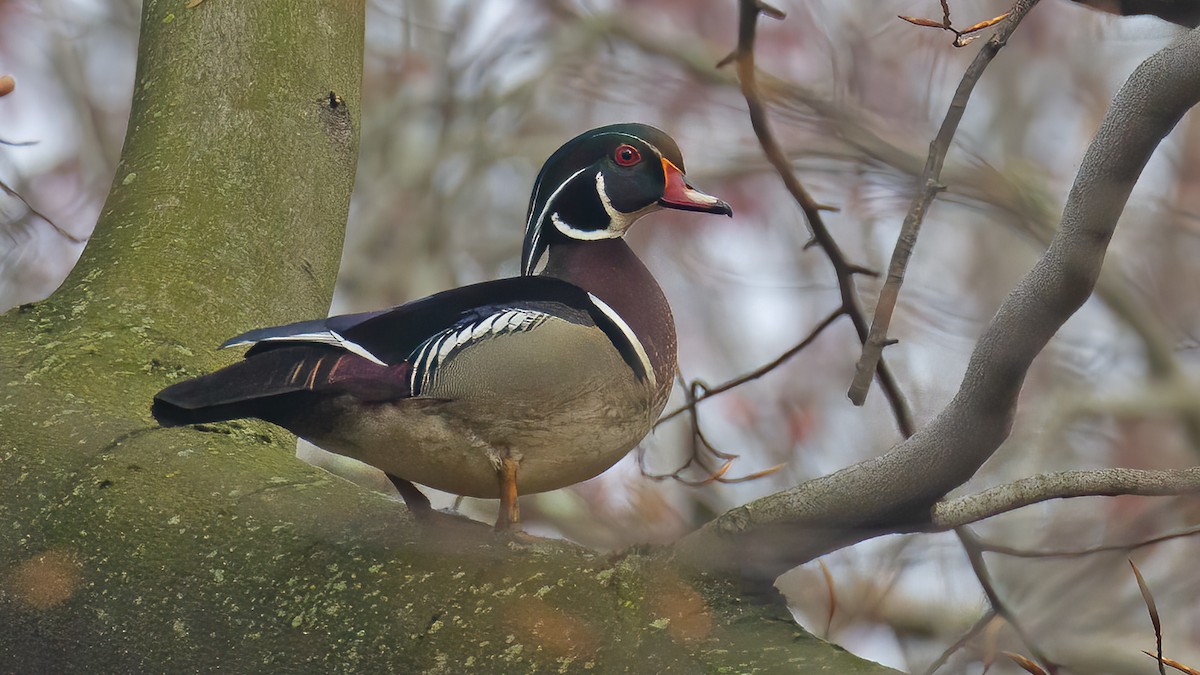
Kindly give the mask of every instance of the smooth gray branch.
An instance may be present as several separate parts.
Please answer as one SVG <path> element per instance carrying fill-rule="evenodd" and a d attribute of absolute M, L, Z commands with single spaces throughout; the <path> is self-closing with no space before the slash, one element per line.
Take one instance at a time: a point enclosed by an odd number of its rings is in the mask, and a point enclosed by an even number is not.
<path fill-rule="evenodd" d="M 1136 495 L 1141 496 L 1170 496 L 1200 493 L 1200 466 L 1182 470 L 1141 470 L 1121 468 L 1059 472 L 1034 476 L 992 488 L 976 494 L 940 502 L 933 507 L 931 522 L 935 530 L 951 529 L 1047 500 L 1094 496 Z"/>
<path fill-rule="evenodd" d="M 770 105 L 793 109 L 798 105 L 813 110 L 828 133 L 840 139 L 865 158 L 917 179 L 922 169 L 921 158 L 879 135 L 857 118 L 853 111 L 835 104 L 794 82 L 768 76 L 759 71 L 760 89 Z M 1048 245 L 1057 227 L 1057 214 L 1050 215 L 1042 205 L 1049 194 L 1015 184 L 1010 176 L 985 166 L 974 166 L 968 169 L 960 167 L 951 178 L 955 189 L 970 203 L 984 204 L 1004 212 L 1014 227 L 1034 238 L 1044 247 Z M 1123 265 L 1112 263 L 1113 252 L 1108 253 L 1110 264 L 1104 266 L 1094 293 L 1140 338 L 1152 377 L 1171 386 L 1186 379 L 1175 355 L 1172 342 L 1152 308 L 1145 303 L 1122 272 Z M 616 35 L 645 53 L 671 60 L 699 82 L 722 86 L 736 85 L 736 80 L 711 67 L 711 55 L 687 45 L 667 43 L 613 16 L 594 19 L 590 24 L 592 34 Z M 1181 418 L 1193 447 L 1200 451 L 1200 411 L 1180 410 Z"/>

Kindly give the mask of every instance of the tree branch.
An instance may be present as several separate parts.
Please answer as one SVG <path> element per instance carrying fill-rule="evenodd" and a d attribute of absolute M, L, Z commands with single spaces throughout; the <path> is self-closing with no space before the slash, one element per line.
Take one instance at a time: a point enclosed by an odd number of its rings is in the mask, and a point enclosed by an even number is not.
<path fill-rule="evenodd" d="M 862 354 L 856 366 L 856 372 L 847 395 L 856 406 L 864 405 L 870 385 L 885 346 L 892 343 L 887 339 L 887 333 L 909 260 L 916 244 L 922 222 L 936 195 L 946 188 L 939 182 L 945 158 L 964 113 L 972 91 L 987 67 L 1038 0 L 1019 0 L 997 31 L 981 48 L 961 79 L 936 137 L 930 144 L 928 157 L 918 183 L 920 191 L 914 198 L 902 225 L 890 262 L 885 283 L 880 292 L 869 334 L 863 344 Z"/>
<path fill-rule="evenodd" d="M 951 529 L 1044 501 L 1077 497 L 1130 495 L 1145 496 L 1172 496 L 1200 493 L 1200 466 L 1181 470 L 1143 470 L 1120 468 L 1059 472 L 1030 477 L 989 489 L 977 494 L 940 502 L 933 507 L 931 522 L 935 530 Z"/>
<path fill-rule="evenodd" d="M 710 388 L 706 387 L 703 394 L 691 398 L 688 403 L 677 408 L 662 416 L 655 424 L 655 428 L 682 413 L 690 411 L 695 414 L 696 405 L 701 402 L 761 377 L 773 370 L 807 347 L 829 326 L 846 313 L 845 307 L 839 307 L 824 318 L 803 340 L 787 350 L 771 361 L 749 372 Z"/>
<path fill-rule="evenodd" d="M 1000 596 L 993 583 L 983 555 L 984 549 L 978 537 L 966 526 L 962 525 L 954 529 L 966 554 L 971 567 L 985 593 L 992 611 L 1006 621 L 1013 629 L 1035 659 L 1051 673 L 1056 673 L 1056 665 L 1049 660 L 1024 629 L 1013 611 Z"/>
<path fill-rule="evenodd" d="M 796 176 L 789 160 L 779 145 L 770 127 L 766 106 L 757 85 L 754 49 L 758 16 L 762 12 L 776 17 L 779 10 L 770 11 L 758 0 L 740 0 L 738 45 L 734 53 L 741 90 L 746 101 L 752 126 L 767 159 L 779 174 L 786 188 L 805 214 L 815 243 L 824 251 L 834 269 L 841 297 L 843 310 L 850 317 L 861 343 L 867 339 L 868 326 L 864 310 L 858 297 L 853 275 L 864 270 L 847 261 L 839 246 L 823 222 L 820 212 L 828 209 L 813 199 Z M 876 373 L 903 437 L 911 436 L 915 428 L 911 411 L 890 368 L 881 359 L 871 372 Z"/>
<path fill-rule="evenodd" d="M 1019 393 L 1030 364 L 1062 324 L 1083 304 L 1093 290 L 1108 244 L 1132 188 L 1153 151 L 1188 109 L 1200 101 L 1200 31 L 1193 31 L 1143 62 L 1119 91 L 1084 158 L 1065 207 L 1059 230 L 1042 258 L 1009 295 L 977 343 L 957 395 L 929 425 L 883 455 L 734 509 L 682 539 L 674 552 L 701 569 L 734 568 L 747 575 L 773 577 L 812 558 L 879 534 L 929 530 L 934 506 L 947 493 L 971 477 L 1009 435 Z"/>
<path fill-rule="evenodd" d="M 984 541 L 980 544 L 986 552 L 995 553 L 1012 557 L 1029 558 L 1072 558 L 1108 552 L 1127 552 L 1166 541 L 1200 535 L 1200 525 L 1181 530 L 1130 543 L 1106 545 L 1074 550 L 1031 550 L 1001 545 Z"/>
<path fill-rule="evenodd" d="M 948 662 L 949 658 L 964 647 L 987 627 L 996 617 L 996 613 L 994 609 L 989 608 L 971 627 L 952 644 L 945 649 L 924 671 L 924 675 L 932 675 Z"/>

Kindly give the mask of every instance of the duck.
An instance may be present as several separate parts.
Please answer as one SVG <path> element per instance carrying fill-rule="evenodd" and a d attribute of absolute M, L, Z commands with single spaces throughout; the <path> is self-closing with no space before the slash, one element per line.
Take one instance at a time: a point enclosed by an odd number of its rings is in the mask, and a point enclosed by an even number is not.
<path fill-rule="evenodd" d="M 169 385 L 154 396 L 150 413 L 162 427 L 176 427 L 254 417 L 279 426 L 326 450 L 362 461 L 385 472 L 417 519 L 433 511 L 419 485 L 467 497 L 500 499 L 496 530 L 521 529 L 518 496 L 558 489 L 595 477 L 612 466 L 648 435 L 670 396 L 676 366 L 677 338 L 671 309 L 659 284 L 623 238 L 634 223 L 650 213 L 667 209 L 733 216 L 729 203 L 692 187 L 678 145 L 667 133 L 646 124 L 625 123 L 591 129 L 566 142 L 546 160 L 533 185 L 522 245 L 520 276 L 462 286 L 390 308 L 251 330 L 226 341 L 220 348 L 249 347 L 241 360 L 211 373 Z"/>

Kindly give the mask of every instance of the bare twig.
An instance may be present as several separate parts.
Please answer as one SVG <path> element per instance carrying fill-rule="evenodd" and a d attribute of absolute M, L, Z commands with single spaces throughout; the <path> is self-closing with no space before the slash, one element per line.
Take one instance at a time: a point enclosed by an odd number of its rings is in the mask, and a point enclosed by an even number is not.
<path fill-rule="evenodd" d="M 922 170 L 921 159 L 906 148 L 895 145 L 873 131 L 850 110 L 835 104 L 796 83 L 771 77 L 760 72 L 763 92 L 771 104 L 787 107 L 801 104 L 814 112 L 829 132 L 869 159 L 916 178 Z M 1132 284 L 1122 272 L 1118 251 L 1110 251 L 1096 286 L 1096 293 L 1123 323 L 1132 329 L 1141 342 L 1152 376 L 1169 384 L 1186 381 L 1186 375 L 1178 364 L 1173 345 L 1151 307 L 1131 291 Z M 977 165 L 971 170 L 959 169 L 952 183 L 961 196 L 973 202 L 980 202 L 1007 213 L 1014 227 L 1036 239 L 1043 246 L 1048 246 L 1057 228 L 1057 214 L 1046 207 L 1051 197 L 1037 186 L 1017 185 L 1007 176 L 985 165 Z M 648 35 L 614 16 L 599 18 L 593 17 L 585 24 L 593 34 L 599 31 L 618 37 L 647 54 L 670 60 L 699 81 L 712 85 L 736 86 L 737 82 L 719 70 L 713 70 L 711 55 L 688 44 L 674 44 Z M 1200 412 L 1181 410 L 1182 422 L 1193 448 L 1200 452 Z"/>
<path fill-rule="evenodd" d="M 976 344 L 959 389 L 952 401 L 921 431 L 883 454 L 730 510 L 678 541 L 670 550 L 680 563 L 711 571 L 734 571 L 752 579 L 770 578 L 821 555 L 882 534 L 947 529 L 1044 499 L 1091 494 L 1171 494 L 1200 491 L 1200 469 L 1184 472 L 1138 472 L 1124 469 L 1059 474 L 1046 490 L 1035 490 L 1045 477 L 1025 481 L 1038 498 L 999 490 L 983 499 L 942 501 L 946 494 L 972 477 L 1010 435 L 1019 393 L 1032 362 L 1067 319 L 1090 297 L 1102 267 L 1107 247 L 1132 190 L 1153 152 L 1186 112 L 1200 101 L 1200 31 L 1192 31 L 1142 62 L 1121 87 L 1082 160 L 1055 235 L 1046 252 L 1006 298 Z"/>
<path fill-rule="evenodd" d="M 59 234 L 70 241 L 77 244 L 86 242 L 87 238 L 80 238 L 60 227 L 48 217 L 36 209 L 21 195 L 2 181 L 0 181 L 0 190 L 20 201 L 30 213 L 48 224 Z M 15 88 L 15 79 L 10 75 L 2 75 L 0 79 L 0 98 L 13 92 Z M 37 141 L 25 142 L 16 142 L 0 139 L 0 144 L 16 147 L 34 145 Z"/>
<path fill-rule="evenodd" d="M 994 609 L 989 608 L 974 625 L 970 628 L 934 660 L 924 672 L 924 675 L 932 675 L 939 669 L 956 653 L 985 629 L 997 616 Z"/>
<path fill-rule="evenodd" d="M 1019 394 L 1030 365 L 1061 326 L 1091 296 L 1109 242 L 1136 180 L 1162 139 L 1200 99 L 1200 30 L 1195 30 L 1147 59 L 1135 69 L 1117 95 L 1083 158 L 1054 239 L 1043 255 L 1004 301 L 976 344 L 957 394 L 937 416 L 918 433 L 882 455 L 737 507 L 680 540 L 673 549 L 680 556 L 706 569 L 730 565 L 748 575 L 776 575 L 825 553 L 886 533 L 947 529 L 1045 499 L 1092 494 L 1177 494 L 1200 491 L 1200 467 L 1186 472 L 1142 472 L 1125 469 L 1058 474 L 1013 484 L 1027 489 L 1015 492 L 1002 488 L 971 499 L 942 502 L 946 494 L 970 478 L 1009 436 Z"/>
<path fill-rule="evenodd" d="M 677 408 L 662 416 L 655 425 L 656 427 L 684 412 L 690 412 L 694 413 L 696 404 L 737 387 L 747 382 L 757 379 L 770 372 L 810 345 L 826 328 L 847 312 L 844 307 L 840 307 L 828 315 L 800 342 L 787 350 L 771 361 L 749 372 L 734 378 L 714 387 L 705 387 L 701 395 L 690 398 L 686 404 Z"/>
<path fill-rule="evenodd" d="M 889 264 L 887 277 L 875 308 L 874 316 L 848 395 L 853 404 L 861 406 L 865 401 L 876 366 L 888 341 L 887 334 L 908 263 L 915 245 L 923 219 L 934 199 L 944 188 L 940 183 L 940 177 L 945 158 L 963 115 L 974 87 L 987 67 L 1032 7 L 1037 4 L 1037 0 L 1019 0 L 1004 23 L 980 50 L 962 77 L 935 139 L 930 143 L 928 157 L 919 181 L 920 191 L 913 201 L 905 218 Z M 946 9 L 945 20 L 948 29 L 949 15 Z"/>
<path fill-rule="evenodd" d="M 849 263 L 823 222 L 820 212 L 826 208 L 812 198 L 796 176 L 789 160 L 779 145 L 769 125 L 766 106 L 758 89 L 754 50 L 758 16 L 764 14 L 778 18 L 781 13 L 757 0 L 739 0 L 739 29 L 735 60 L 742 93 L 747 103 L 752 127 L 768 160 L 779 174 L 785 186 L 805 214 L 814 240 L 824 251 L 835 271 L 842 300 L 842 309 L 850 316 L 861 343 L 867 340 L 868 328 L 864 311 L 858 298 L 853 276 L 858 269 Z M 877 375 L 903 437 L 910 437 L 915 429 L 911 411 L 889 367 L 880 359 L 873 371 Z"/>
<path fill-rule="evenodd" d="M 988 22 L 983 22 L 963 32 L 951 28 L 948 4 L 943 0 L 944 28 L 955 33 L 955 47 L 965 46 L 964 35 L 980 30 L 1007 18 L 1006 22 L 979 51 L 960 81 L 939 131 L 930 146 L 927 161 L 920 178 L 921 192 L 914 199 L 906 216 L 889 264 L 888 274 L 876 305 L 873 321 L 848 394 L 854 404 L 860 406 L 864 404 L 876 364 L 886 346 L 893 343 L 887 335 L 907 267 L 925 215 L 937 194 L 944 190 L 940 178 L 946 155 L 963 116 L 972 91 L 988 66 L 1038 0 L 1019 0 L 1012 11 Z M 982 553 L 980 541 L 965 525 L 955 530 L 980 584 L 984 589 L 993 610 L 1011 625 L 1036 659 L 1054 673 L 1055 668 L 1030 640 L 1015 616 L 1002 602 L 990 579 Z"/>
<path fill-rule="evenodd" d="M 1035 644 L 1021 625 L 1016 616 L 999 595 L 992 581 L 983 556 L 983 549 L 976 535 L 967 526 L 960 526 L 954 529 L 967 556 L 973 571 L 983 589 L 993 611 L 1011 626 L 1036 660 L 1052 675 L 1058 668 Z"/>
<path fill-rule="evenodd" d="M 1039 475 L 989 489 L 977 494 L 939 502 L 933 506 L 931 522 L 935 531 L 950 529 L 1041 502 L 1056 499 L 1095 496 L 1135 495 L 1144 496 L 1172 496 L 1200 493 L 1200 466 L 1181 470 L 1142 470 L 1119 468 L 1071 471 Z"/>
<path fill-rule="evenodd" d="M 1011 12 L 1007 12 L 996 17 L 978 22 L 961 31 L 952 26 L 948 4 L 947 0 L 942 0 L 943 18 L 940 22 L 933 20 L 901 15 L 898 18 L 918 26 L 936 28 L 951 32 L 956 36 L 952 44 L 956 47 L 964 47 L 980 37 L 973 34 L 996 24 L 1008 17 Z"/>
<path fill-rule="evenodd" d="M 823 560 L 817 560 L 826 584 L 828 603 L 828 610 L 823 638 L 827 640 L 830 639 L 830 634 L 837 606 L 837 597 L 836 588 L 832 574 Z"/>
<path fill-rule="evenodd" d="M 689 486 L 697 487 L 716 482 L 726 484 L 731 484 L 751 481 L 775 473 L 787 464 L 779 464 L 747 475 L 731 478 L 725 475 L 739 455 L 723 452 L 716 448 L 706 437 L 700 425 L 700 421 L 695 409 L 697 401 L 709 394 L 707 386 L 699 380 L 695 380 L 685 386 L 687 404 L 679 410 L 690 410 L 692 449 L 686 462 L 670 473 L 662 474 L 653 474 L 648 471 L 645 462 L 645 448 L 640 444 L 637 449 L 637 459 L 640 472 L 644 477 L 657 481 L 672 479 Z M 683 474 L 694 465 L 705 471 L 705 477 L 698 480 L 686 479 Z M 710 468 L 704 458 L 706 453 L 723 462 L 718 468 Z M 676 375 L 678 381 L 684 381 L 677 368 Z"/>
<path fill-rule="evenodd" d="M 1156 657 L 1153 653 L 1143 650 L 1143 653 L 1152 658 L 1157 660 L 1159 664 L 1169 666 L 1178 671 L 1185 673 L 1185 675 L 1200 675 L 1200 670 L 1192 668 L 1172 659 L 1164 658 L 1160 655 Z"/>
<path fill-rule="evenodd" d="M 9 195 L 19 200 L 31 214 L 42 220 L 48 224 L 59 234 L 73 243 L 80 244 L 85 243 L 89 237 L 79 237 L 67 231 L 55 223 L 47 216 L 36 209 L 20 194 L 2 181 L 0 181 L 0 190 Z"/>
<path fill-rule="evenodd" d="M 1001 652 L 1024 670 L 1032 675 L 1049 675 L 1046 671 L 1039 666 L 1036 662 L 1020 654 L 1008 651 Z"/>
<path fill-rule="evenodd" d="M 1098 546 L 1079 550 L 1048 550 L 1040 551 L 1023 549 L 984 542 L 980 543 L 985 551 L 1014 557 L 1029 558 L 1071 558 L 1109 552 L 1127 552 L 1166 541 L 1193 536 L 1200 534 L 1200 525 L 1179 531 L 1131 543 Z"/>

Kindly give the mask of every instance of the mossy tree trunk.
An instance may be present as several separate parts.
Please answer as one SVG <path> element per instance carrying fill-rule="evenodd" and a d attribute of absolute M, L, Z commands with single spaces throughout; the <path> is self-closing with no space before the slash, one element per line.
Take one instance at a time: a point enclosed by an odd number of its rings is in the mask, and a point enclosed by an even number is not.
<path fill-rule="evenodd" d="M 745 603 L 726 579 L 687 575 L 664 561 L 635 554 L 611 560 L 560 542 L 518 546 L 475 530 L 421 534 L 398 502 L 349 484 L 293 459 L 294 438 L 266 424 L 231 424 L 202 429 L 159 429 L 147 415 L 152 394 L 169 382 L 213 369 L 238 357 L 211 347 L 241 329 L 322 315 L 330 299 L 355 170 L 363 35 L 363 1 L 255 2 L 145 0 L 133 111 L 119 169 L 94 235 L 75 271 L 52 299 L 0 316 L 0 660 L 6 670 L 21 672 L 150 672 L 227 671 L 396 672 L 484 670 L 733 671 L 780 668 L 846 673 L 882 670 L 807 636 L 782 612 Z"/>

